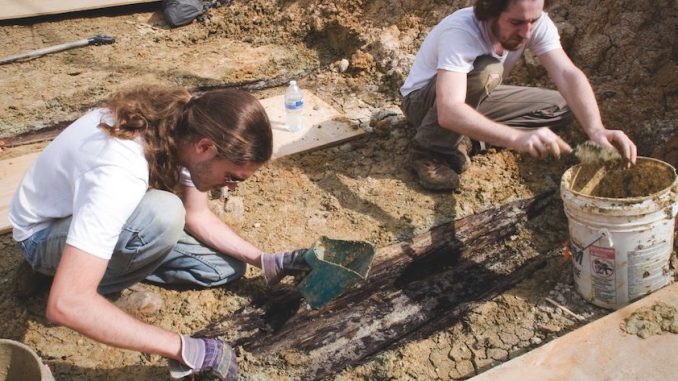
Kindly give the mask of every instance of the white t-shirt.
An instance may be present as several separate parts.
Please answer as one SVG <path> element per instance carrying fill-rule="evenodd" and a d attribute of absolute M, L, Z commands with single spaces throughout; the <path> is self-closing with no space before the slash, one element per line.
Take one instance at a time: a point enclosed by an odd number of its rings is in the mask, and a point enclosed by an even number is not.
<path fill-rule="evenodd" d="M 545 11 L 535 24 L 530 38 L 521 49 L 514 51 L 505 50 L 501 56 L 494 53 L 487 23 L 479 21 L 473 13 L 473 6 L 459 10 L 448 16 L 432 29 L 425 39 L 416 57 L 411 70 L 400 91 L 403 96 L 426 85 L 436 73 L 438 69 L 456 72 L 467 73 L 473 71 L 473 63 L 477 57 L 484 55 L 491 55 L 504 64 L 504 77 L 506 77 L 516 62 L 522 55 L 525 48 L 538 55 L 561 47 L 559 34 L 555 25 Z"/>
<path fill-rule="evenodd" d="M 66 243 L 86 252 L 104 259 L 110 259 L 123 226 L 148 189 L 148 166 L 141 141 L 112 138 L 96 126 L 104 119 L 113 123 L 106 109 L 94 109 L 80 118 L 63 131 L 39 156 L 34 164 L 29 168 L 11 202 L 9 219 L 13 227 L 14 240 L 22 241 L 46 227 L 53 220 L 73 215 Z"/>

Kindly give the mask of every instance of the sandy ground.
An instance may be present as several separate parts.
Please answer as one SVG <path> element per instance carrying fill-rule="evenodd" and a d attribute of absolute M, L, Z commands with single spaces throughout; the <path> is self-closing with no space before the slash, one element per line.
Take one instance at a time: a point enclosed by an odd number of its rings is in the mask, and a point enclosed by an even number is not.
<path fill-rule="evenodd" d="M 0 56 L 100 34 L 115 35 L 115 45 L 82 48 L 0 67 L 0 83 L 5 95 L 0 98 L 0 137 L 6 137 L 71 120 L 112 91 L 132 83 L 150 81 L 191 86 L 214 85 L 298 75 L 302 87 L 312 90 L 369 133 L 359 139 L 331 148 L 272 161 L 228 197 L 228 201 L 213 200 L 212 208 L 243 236 L 268 251 L 308 246 L 321 236 L 370 241 L 379 247 L 409 238 L 432 227 L 491 207 L 557 188 L 567 162 L 539 161 L 495 149 L 474 157 L 472 168 L 461 176 L 462 187 L 454 193 L 433 193 L 423 190 L 405 168 L 404 160 L 412 130 L 399 113 L 397 91 L 425 34 L 439 19 L 469 2 L 399 1 L 272 1 L 256 0 L 213 9 L 210 18 L 179 29 L 169 29 L 153 4 L 0 24 Z M 563 1 L 549 13 L 561 30 L 563 45 L 576 63 L 591 77 L 607 126 L 623 129 L 638 142 L 641 155 L 662 157 L 669 154 L 662 145 L 676 130 L 678 82 L 675 54 L 676 7 L 668 0 L 649 6 L 632 1 L 602 1 L 595 4 L 573 0 Z M 436 380 L 464 379 L 540 345 L 606 313 L 584 302 L 574 291 L 570 265 L 558 257 L 511 290 L 489 301 L 474 303 L 460 321 L 428 337 L 410 340 L 390 348 L 330 378 L 338 380 Z M 21 257 L 10 236 L 1 236 L 0 249 L 4 259 L 0 264 L 0 336 L 20 340 L 35 349 L 62 380 L 164 380 L 168 378 L 165 359 L 106 347 L 65 328 L 50 325 L 43 316 L 47 292 L 29 300 L 17 300 L 11 292 L 13 275 Z M 268 292 L 257 269 L 249 269 L 246 277 L 226 287 L 207 290 L 181 290 L 150 287 L 163 297 L 164 310 L 145 321 L 183 333 L 197 332 Z M 543 255 L 560 247 L 567 238 L 567 222 L 557 195 L 538 226 L 525 226 L 514 243 L 524 256 Z M 243 380 L 294 379 L 298 363 L 282 354 L 277 361 L 264 361 L 240 352 Z M 511 83 L 550 85 L 543 71 L 530 56 L 516 68 Z M 585 140 L 575 124 L 561 134 L 573 144 Z M 0 159 L 42 148 L 42 144 L 9 149 Z M 545 300 L 547 296 L 586 319 L 582 323 Z M 283 93 L 283 87 L 254 93 L 259 99 Z M 348 71 L 339 71 L 340 59 L 349 60 Z"/>

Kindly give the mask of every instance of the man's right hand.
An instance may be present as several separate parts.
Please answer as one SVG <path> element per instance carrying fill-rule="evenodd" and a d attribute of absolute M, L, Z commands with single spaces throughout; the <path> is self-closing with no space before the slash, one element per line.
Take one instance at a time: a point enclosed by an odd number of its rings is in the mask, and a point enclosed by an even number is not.
<path fill-rule="evenodd" d="M 559 159 L 562 154 L 566 154 L 572 152 L 572 148 L 563 140 L 549 129 L 543 126 L 542 128 L 526 130 L 518 130 L 518 135 L 509 148 L 510 148 L 522 153 L 527 153 L 536 158 L 547 158 L 550 154 Z"/>

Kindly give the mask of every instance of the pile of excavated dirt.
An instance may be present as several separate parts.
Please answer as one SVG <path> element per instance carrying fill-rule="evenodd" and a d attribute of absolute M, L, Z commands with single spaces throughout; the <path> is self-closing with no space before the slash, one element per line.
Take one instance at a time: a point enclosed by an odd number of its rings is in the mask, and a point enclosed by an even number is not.
<path fill-rule="evenodd" d="M 331 148 L 287 157 L 268 164 L 225 200 L 214 200 L 211 207 L 244 237 L 268 251 L 310 246 L 319 236 L 369 241 L 378 247 L 405 240 L 438 225 L 508 202 L 557 189 L 566 164 L 554 160 L 537 161 L 506 151 L 492 150 L 474 157 L 471 168 L 461 176 L 461 187 L 455 193 L 434 193 L 423 190 L 406 168 L 405 159 L 413 129 L 402 119 L 397 92 L 426 33 L 442 18 L 470 1 L 319 0 L 278 2 L 254 0 L 211 9 L 209 18 L 178 29 L 168 29 L 156 4 L 0 23 L 0 52 L 2 56 L 101 34 L 115 35 L 116 44 L 76 49 L 0 67 L 0 82 L 6 95 L 0 98 L 0 137 L 8 137 L 73 120 L 113 91 L 134 83 L 153 82 L 190 86 L 220 86 L 251 81 L 291 77 L 345 114 L 353 124 L 368 131 L 362 138 Z M 548 11 L 560 29 L 565 50 L 590 77 L 607 127 L 624 129 L 638 144 L 640 155 L 669 157 L 675 149 L 663 145 L 676 130 L 678 89 L 675 53 L 677 12 L 673 1 L 661 0 L 648 4 L 629 0 L 596 2 L 563 0 Z M 426 337 L 414 337 L 384 350 L 330 378 L 337 380 L 403 380 L 464 379 L 534 348 L 582 324 L 543 300 L 546 296 L 590 321 L 607 312 L 584 302 L 574 291 L 570 265 L 557 258 L 509 291 L 488 301 L 473 302 L 456 322 Z M 49 365 L 58 380 L 167 380 L 166 361 L 160 357 L 112 348 L 45 321 L 46 291 L 28 300 L 19 300 L 12 294 L 12 277 L 22 257 L 9 235 L 0 236 L 0 330 L 2 336 L 29 344 Z M 197 332 L 269 293 L 257 269 L 251 268 L 243 279 L 225 287 L 207 290 L 148 287 L 162 295 L 164 306 L 159 314 L 145 319 L 149 323 L 183 333 Z M 557 195 L 539 221 L 520 230 L 509 244 L 520 258 L 530 258 L 558 249 L 567 238 L 567 222 Z M 304 357 L 289 351 L 274 359 L 260 359 L 240 349 L 239 354 L 244 380 L 296 379 Z M 552 86 L 534 57 L 526 56 L 509 79 L 512 84 Z M 573 145 L 586 139 L 574 125 L 560 134 Z M 0 159 L 43 148 L 39 145 L 13 148 L 1 154 Z M 255 92 L 259 98 L 282 94 L 284 87 Z"/>
<path fill-rule="evenodd" d="M 676 334 L 678 333 L 678 313 L 675 307 L 662 303 L 656 303 L 655 305 L 639 309 L 625 319 L 620 328 L 625 332 L 632 335 L 636 335 L 641 338 L 646 338 L 653 335 L 657 335 L 666 332 Z"/>

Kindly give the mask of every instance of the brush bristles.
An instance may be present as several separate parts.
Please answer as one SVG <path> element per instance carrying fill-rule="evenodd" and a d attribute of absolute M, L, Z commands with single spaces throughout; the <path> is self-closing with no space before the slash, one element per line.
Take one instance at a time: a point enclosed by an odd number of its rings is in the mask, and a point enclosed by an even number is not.
<path fill-rule="evenodd" d="M 575 147 L 574 152 L 575 155 L 582 164 L 592 164 L 600 162 L 607 162 L 621 159 L 621 155 L 615 150 L 604 147 L 594 142 L 589 140 Z"/>

